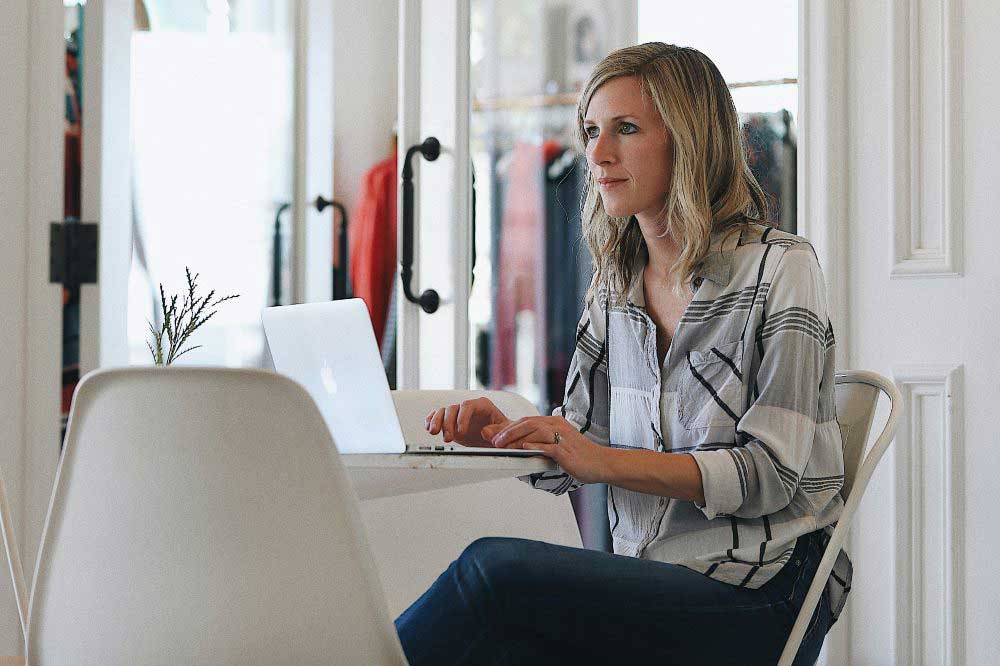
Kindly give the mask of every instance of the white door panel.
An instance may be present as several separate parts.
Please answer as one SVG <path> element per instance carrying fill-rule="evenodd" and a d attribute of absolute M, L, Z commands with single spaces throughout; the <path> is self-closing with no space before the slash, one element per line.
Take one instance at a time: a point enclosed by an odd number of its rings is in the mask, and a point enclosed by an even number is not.
<path fill-rule="evenodd" d="M 91 0 L 84 9 L 83 124 L 84 142 L 82 176 L 82 221 L 98 223 L 99 245 L 98 284 L 81 286 L 80 321 L 80 376 L 104 365 L 124 365 L 128 363 L 128 346 L 126 332 L 128 293 L 127 287 L 132 245 L 131 230 L 131 197 L 130 84 L 132 36 L 134 17 L 134 0 Z"/>
<path fill-rule="evenodd" d="M 427 314 L 400 294 L 397 302 L 399 321 L 399 388 L 464 388 L 468 386 L 468 302 L 471 266 L 471 164 L 469 156 L 469 0 L 400 0 L 400 153 L 404 156 L 407 148 L 433 135 L 441 142 L 441 156 L 434 162 L 421 161 L 419 154 L 413 158 L 415 180 L 414 241 L 414 274 L 411 286 L 416 295 L 430 288 L 438 291 L 442 303 L 436 312 Z M 407 64 L 419 62 L 419 69 Z"/>

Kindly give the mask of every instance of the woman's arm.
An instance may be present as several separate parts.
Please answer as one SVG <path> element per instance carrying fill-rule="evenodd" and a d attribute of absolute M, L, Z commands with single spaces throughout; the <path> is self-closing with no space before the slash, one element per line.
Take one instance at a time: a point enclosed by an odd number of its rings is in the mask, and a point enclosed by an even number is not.
<path fill-rule="evenodd" d="M 692 456 L 686 453 L 663 453 L 644 450 L 606 449 L 605 482 L 614 486 L 644 493 L 692 501 L 703 507 L 705 502 L 701 473 L 697 464 Z"/>
<path fill-rule="evenodd" d="M 557 462 L 561 468 L 577 484 L 604 483 L 644 493 L 694 501 L 701 506 L 705 502 L 701 472 L 693 457 L 689 454 L 617 449 L 599 445 L 580 433 L 573 423 L 559 416 L 543 417 L 522 418 L 505 425 L 488 427 L 494 447 L 537 448 Z M 555 443 L 556 433 L 562 439 Z"/>
<path fill-rule="evenodd" d="M 774 513 L 788 506 L 800 485 L 804 485 L 808 500 L 821 506 L 839 490 L 843 475 L 839 433 L 833 401 L 834 338 L 828 314 L 823 274 L 811 245 L 804 242 L 788 247 L 776 265 L 764 306 L 764 325 L 755 341 L 747 339 L 747 349 L 755 343 L 762 351 L 759 367 L 747 388 L 752 401 L 736 425 L 737 444 L 734 448 L 690 452 L 702 474 L 706 503 L 702 510 L 709 519 L 721 515 L 754 518 Z M 806 466 L 815 457 L 814 478 L 803 478 Z M 814 442 L 821 448 L 814 451 Z"/>

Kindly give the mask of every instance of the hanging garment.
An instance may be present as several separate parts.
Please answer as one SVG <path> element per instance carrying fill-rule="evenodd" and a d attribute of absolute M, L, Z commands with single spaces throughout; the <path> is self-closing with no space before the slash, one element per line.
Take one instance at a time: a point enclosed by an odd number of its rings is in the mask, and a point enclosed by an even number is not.
<path fill-rule="evenodd" d="M 495 332 L 490 377 L 493 387 L 501 389 L 517 386 L 517 322 L 519 313 L 531 313 L 535 318 L 535 328 L 545 325 L 537 319 L 543 315 L 544 291 L 543 277 L 544 265 L 544 201 L 543 180 L 545 163 L 540 145 L 518 141 L 511 150 L 507 167 L 503 209 L 497 246 L 497 255 L 494 259 L 494 320 Z M 541 343 L 540 336 L 534 335 L 536 348 Z M 532 355 L 535 360 L 542 356 L 536 351 Z M 522 322 L 531 322 L 530 318 L 522 318 Z"/>
<path fill-rule="evenodd" d="M 782 148 L 782 139 L 772 126 L 771 117 L 775 114 L 765 113 L 752 113 L 747 115 L 743 125 L 749 147 L 748 161 L 751 171 L 768 198 L 768 205 L 774 208 L 768 211 L 768 219 L 779 219 L 782 205 L 782 190 L 781 185 L 782 165 L 780 160 Z"/>
<path fill-rule="evenodd" d="M 82 195 L 81 183 L 82 175 L 82 75 L 79 56 L 80 30 L 75 28 L 66 42 L 65 94 L 64 169 L 63 179 L 64 189 L 64 220 L 68 222 L 72 220 L 79 221 L 81 217 Z M 80 325 L 80 286 L 63 286 L 62 370 L 61 393 L 61 427 L 60 448 L 63 441 L 73 395 L 80 378 L 79 363 Z"/>
<path fill-rule="evenodd" d="M 576 346 L 575 327 L 590 279 L 592 266 L 589 252 L 582 239 L 580 198 L 586 172 L 585 159 L 573 149 L 559 146 L 558 151 L 550 157 L 546 153 L 545 194 L 545 353 L 543 358 L 545 377 L 545 389 L 541 397 L 546 401 L 540 408 L 540 413 L 549 413 L 554 406 L 562 403 L 570 362 Z"/>
<path fill-rule="evenodd" d="M 378 345 L 381 351 L 393 283 L 395 278 L 397 257 L 396 235 L 397 215 L 397 161 L 394 155 L 377 163 L 364 175 L 356 212 L 352 217 L 349 239 L 349 271 L 354 297 L 362 298 L 368 307 Z"/>

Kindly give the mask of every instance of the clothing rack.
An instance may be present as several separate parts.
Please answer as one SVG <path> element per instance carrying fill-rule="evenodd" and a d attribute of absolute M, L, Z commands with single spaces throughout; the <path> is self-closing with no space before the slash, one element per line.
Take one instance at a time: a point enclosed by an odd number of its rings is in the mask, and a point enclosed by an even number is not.
<path fill-rule="evenodd" d="M 575 104 L 554 105 L 527 107 L 505 107 L 497 109 L 487 109 L 473 112 L 473 145 L 478 143 L 498 152 L 505 152 L 521 141 L 540 143 L 548 139 L 556 139 L 567 145 L 573 145 L 576 108 Z"/>

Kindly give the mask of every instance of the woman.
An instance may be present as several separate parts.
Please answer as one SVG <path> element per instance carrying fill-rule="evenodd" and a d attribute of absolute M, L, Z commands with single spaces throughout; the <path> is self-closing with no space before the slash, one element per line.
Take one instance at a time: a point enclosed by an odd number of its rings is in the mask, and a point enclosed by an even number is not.
<path fill-rule="evenodd" d="M 827 312 L 824 277 L 812 247 L 804 238 L 776 230 L 753 217 L 765 215 L 764 195 L 747 166 L 737 115 L 727 86 L 714 64 L 699 51 L 654 42 L 614 51 L 596 66 L 579 102 L 578 135 L 590 169 L 582 224 L 596 267 L 579 327 L 563 405 L 548 415 L 510 421 L 486 398 L 437 409 L 425 419 L 428 432 L 465 445 L 536 448 L 559 464 L 561 471 L 520 477 L 540 489 L 560 494 L 586 483 L 607 483 L 614 554 L 509 538 L 484 538 L 472 544 L 395 623 L 410 663 L 542 663 L 656 661 L 660 663 L 774 664 L 784 645 L 842 505 L 843 460 L 834 402 L 834 336 Z M 802 663 L 812 663 L 844 603 L 852 567 L 842 551 L 798 655 Z"/>

